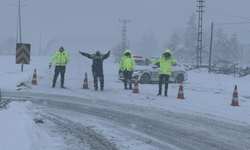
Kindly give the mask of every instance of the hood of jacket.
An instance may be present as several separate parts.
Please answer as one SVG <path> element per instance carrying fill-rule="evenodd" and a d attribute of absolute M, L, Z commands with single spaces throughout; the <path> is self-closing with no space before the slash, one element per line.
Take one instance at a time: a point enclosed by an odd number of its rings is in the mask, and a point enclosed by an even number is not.
<path fill-rule="evenodd" d="M 163 52 L 166 53 L 170 53 L 171 55 L 171 53 L 170 49 L 167 49 Z"/>
<path fill-rule="evenodd" d="M 124 53 L 125 56 L 125 53 L 129 52 L 131 55 L 131 51 L 128 49 L 126 49 Z"/>

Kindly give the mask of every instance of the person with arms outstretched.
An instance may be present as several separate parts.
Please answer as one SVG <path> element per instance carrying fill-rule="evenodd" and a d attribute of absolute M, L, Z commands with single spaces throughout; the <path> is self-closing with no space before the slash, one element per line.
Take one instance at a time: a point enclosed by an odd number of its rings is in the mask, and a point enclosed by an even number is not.
<path fill-rule="evenodd" d="M 162 93 L 162 88 L 163 80 L 165 83 L 165 89 L 164 96 L 167 96 L 168 90 L 168 85 L 169 77 L 171 76 L 172 72 L 172 65 L 176 63 L 177 61 L 177 59 L 175 59 L 172 57 L 170 49 L 166 49 L 163 54 L 164 55 L 162 55 L 157 59 L 145 59 L 151 62 L 158 62 L 160 66 L 159 67 L 159 91 L 157 95 L 161 95 Z"/>
<path fill-rule="evenodd" d="M 95 54 L 91 54 L 93 55 L 83 52 L 79 51 L 80 54 L 90 59 L 92 59 L 93 63 L 92 64 L 92 72 L 94 80 L 94 87 L 97 92 L 98 86 L 98 78 L 99 78 L 101 90 L 104 90 L 104 82 L 103 65 L 103 61 L 109 57 L 110 55 L 110 49 L 106 54 L 102 55 L 98 49 Z"/>

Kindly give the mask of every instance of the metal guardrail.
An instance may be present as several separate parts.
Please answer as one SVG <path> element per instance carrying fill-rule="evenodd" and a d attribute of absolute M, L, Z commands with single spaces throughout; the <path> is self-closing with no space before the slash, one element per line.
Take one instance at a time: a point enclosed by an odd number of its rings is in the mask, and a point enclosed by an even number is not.
<path fill-rule="evenodd" d="M 232 65 L 228 68 L 220 67 L 212 66 L 210 69 L 211 72 L 218 74 L 233 75 L 234 75 L 234 77 L 238 76 L 239 77 L 243 77 L 247 75 L 250 75 L 250 66 L 246 67 L 245 69 L 243 68 L 239 68 L 235 67 L 239 64 L 234 64 Z M 201 68 L 205 68 L 209 69 L 209 66 L 193 66 L 193 67 L 189 69 L 189 70 Z"/>
<path fill-rule="evenodd" d="M 250 69 L 246 69 L 238 68 L 234 66 L 233 66 L 229 68 L 211 68 L 211 72 L 213 72 L 217 74 L 221 74 L 232 75 L 233 73 L 234 77 L 237 76 L 242 77 L 250 74 Z"/>

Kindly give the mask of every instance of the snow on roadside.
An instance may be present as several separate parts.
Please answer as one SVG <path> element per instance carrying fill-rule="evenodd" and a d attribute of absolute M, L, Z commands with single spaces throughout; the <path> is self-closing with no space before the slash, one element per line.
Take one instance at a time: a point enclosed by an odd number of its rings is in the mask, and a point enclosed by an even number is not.
<path fill-rule="evenodd" d="M 2 109 L 0 115 L 1 120 L 0 127 L 0 133 L 4 136 L 0 136 L 0 142 L 1 140 L 0 149 L 3 150 L 11 150 L 18 149 L 27 150 L 32 149 L 41 150 L 48 149 L 59 150 L 62 145 L 63 141 L 64 140 L 59 137 L 52 137 L 45 132 L 39 127 L 39 123 L 35 123 L 34 119 L 38 119 L 42 117 L 39 116 L 39 110 L 36 110 L 31 102 L 28 101 L 24 102 L 18 102 L 14 101 L 9 104 L 7 109 Z"/>

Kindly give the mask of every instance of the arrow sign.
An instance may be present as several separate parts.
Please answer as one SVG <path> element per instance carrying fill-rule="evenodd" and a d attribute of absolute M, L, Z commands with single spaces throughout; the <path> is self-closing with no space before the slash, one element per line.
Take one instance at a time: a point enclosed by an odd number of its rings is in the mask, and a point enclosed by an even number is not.
<path fill-rule="evenodd" d="M 30 49 L 31 45 L 29 44 L 17 43 L 16 46 L 16 64 L 29 64 L 30 62 Z"/>

